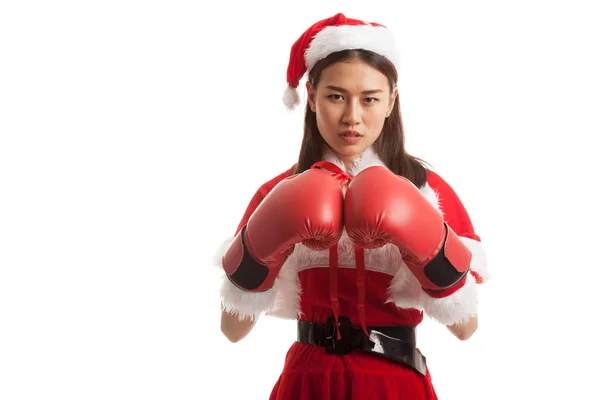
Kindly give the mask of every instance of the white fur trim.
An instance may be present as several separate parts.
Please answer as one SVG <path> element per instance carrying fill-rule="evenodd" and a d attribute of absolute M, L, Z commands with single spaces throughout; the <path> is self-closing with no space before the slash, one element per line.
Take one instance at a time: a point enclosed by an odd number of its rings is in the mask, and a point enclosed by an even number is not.
<path fill-rule="evenodd" d="M 336 165 L 345 172 L 351 176 L 356 176 L 360 172 L 372 166 L 380 166 L 387 167 L 374 151 L 372 147 L 367 148 L 362 154 L 361 157 L 354 160 L 352 166 L 348 169 L 343 161 L 326 145 L 322 159 Z"/>
<path fill-rule="evenodd" d="M 405 265 L 393 279 L 390 288 L 390 301 L 393 301 L 398 307 L 408 309 L 416 309 L 423 312 L 433 319 L 445 325 L 449 325 L 467 322 L 471 317 L 477 313 L 477 308 L 478 296 L 477 285 L 472 275 L 468 274 L 466 283 L 463 287 L 447 297 L 441 298 L 433 298 L 423 291 L 419 283 Z"/>
<path fill-rule="evenodd" d="M 302 315 L 300 308 L 300 301 L 301 287 L 298 275 L 298 261 L 301 259 L 297 253 L 300 245 L 297 245 L 293 253 L 284 264 L 275 283 L 274 287 L 276 294 L 275 302 L 267 312 L 268 315 L 278 317 L 284 319 L 295 319 Z"/>
<path fill-rule="evenodd" d="M 471 274 L 467 274 L 466 282 L 463 287 L 449 296 L 442 298 L 433 298 L 423 291 L 421 291 L 421 300 L 422 308 L 428 316 L 445 325 L 459 324 L 468 322 L 471 317 L 477 314 L 478 294 L 478 288 L 474 278 Z"/>
<path fill-rule="evenodd" d="M 287 108 L 291 110 L 293 109 L 300 104 L 300 96 L 298 90 L 294 88 L 288 86 L 285 90 L 283 96 L 283 102 L 286 107 Z"/>
<path fill-rule="evenodd" d="M 236 286 L 223 274 L 220 291 L 221 305 L 222 310 L 236 315 L 241 319 L 257 319 L 261 313 L 273 307 L 276 297 L 276 287 L 264 292 L 250 292 L 242 290 Z M 213 264 L 222 268 L 222 257 L 229 248 L 234 238 L 233 237 L 225 239 L 213 256 Z"/>
<path fill-rule="evenodd" d="M 406 309 L 414 309 L 422 311 L 423 309 L 421 302 L 421 294 L 422 292 L 420 284 L 402 260 L 400 267 L 391 282 L 388 291 L 388 302 L 394 302 L 398 307 Z"/>
<path fill-rule="evenodd" d="M 351 176 L 355 176 L 364 170 L 370 167 L 375 166 L 380 166 L 387 167 L 370 146 L 363 153 L 359 159 L 355 160 L 353 164 L 348 172 Z"/>
<path fill-rule="evenodd" d="M 398 248 L 390 243 L 380 248 L 364 250 L 365 266 L 367 270 L 374 271 L 394 276 L 397 272 L 399 267 L 402 263 L 402 256 Z M 297 244 L 294 253 L 297 257 L 296 268 L 299 272 L 308 269 L 318 267 L 329 267 L 329 250 L 315 251 L 301 244 Z M 348 236 L 347 232 L 344 230 L 338 244 L 338 266 L 341 268 L 356 268 L 355 246 Z"/>
<path fill-rule="evenodd" d="M 439 202 L 439 198 L 437 192 L 436 193 L 426 181 L 425 183 L 420 189 L 421 192 L 432 205 L 443 215 L 443 210 L 442 210 Z"/>
<path fill-rule="evenodd" d="M 264 292 L 250 292 L 242 290 L 236 286 L 224 275 L 220 291 L 222 310 L 226 311 L 237 316 L 241 319 L 256 319 L 264 312 L 273 307 L 276 296 L 276 291 L 275 287 Z"/>
<path fill-rule="evenodd" d="M 222 242 L 215 252 L 212 259 L 212 264 L 215 266 L 221 267 L 222 269 L 222 258 L 231 245 L 234 239 L 234 237 L 228 237 Z"/>
<path fill-rule="evenodd" d="M 339 168 L 345 172 L 346 172 L 346 167 L 345 165 L 329 147 L 328 145 L 325 145 L 325 147 L 322 158 L 323 161 L 327 161 L 332 163 L 339 167 Z"/>
<path fill-rule="evenodd" d="M 458 237 L 469 249 L 471 251 L 472 257 L 470 269 L 479 275 L 483 279 L 483 283 L 491 279 L 491 275 L 488 269 L 487 264 L 487 257 L 483 245 L 478 241 L 470 238 L 464 237 Z"/>
<path fill-rule="evenodd" d="M 309 72 L 318 61 L 337 51 L 355 49 L 362 49 L 372 51 L 385 57 L 391 61 L 399 71 L 399 52 L 393 36 L 388 28 L 379 26 L 365 25 L 344 25 L 342 26 L 333 26 L 325 28 L 315 35 L 305 53 L 306 66 Z"/>

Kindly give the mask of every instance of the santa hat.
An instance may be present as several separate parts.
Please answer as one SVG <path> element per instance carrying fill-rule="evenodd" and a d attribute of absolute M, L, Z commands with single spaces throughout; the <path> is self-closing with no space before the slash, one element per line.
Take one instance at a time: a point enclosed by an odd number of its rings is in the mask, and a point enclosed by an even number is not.
<path fill-rule="evenodd" d="M 385 57 L 398 69 L 399 57 L 394 38 L 388 28 L 380 24 L 347 18 L 340 13 L 332 17 L 319 21 L 306 30 L 294 44 L 291 50 L 287 73 L 287 86 L 283 98 L 284 103 L 290 110 L 298 106 L 300 99 L 297 89 L 300 81 L 305 73 L 310 71 L 318 61 L 337 51 L 359 49 L 368 50 Z"/>

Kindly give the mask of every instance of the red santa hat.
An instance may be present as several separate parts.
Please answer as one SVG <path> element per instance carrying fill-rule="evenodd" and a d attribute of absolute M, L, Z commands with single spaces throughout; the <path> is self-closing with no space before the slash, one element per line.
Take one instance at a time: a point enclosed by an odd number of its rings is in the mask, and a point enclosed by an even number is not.
<path fill-rule="evenodd" d="M 287 86 L 283 98 L 284 103 L 290 110 L 298 106 L 300 99 L 297 89 L 300 81 L 305 73 L 310 71 L 318 61 L 337 51 L 357 49 L 369 50 L 387 58 L 398 70 L 399 55 L 393 36 L 387 27 L 376 23 L 347 18 L 341 13 L 332 17 L 319 21 L 306 30 L 294 44 L 291 50 L 287 73 Z"/>

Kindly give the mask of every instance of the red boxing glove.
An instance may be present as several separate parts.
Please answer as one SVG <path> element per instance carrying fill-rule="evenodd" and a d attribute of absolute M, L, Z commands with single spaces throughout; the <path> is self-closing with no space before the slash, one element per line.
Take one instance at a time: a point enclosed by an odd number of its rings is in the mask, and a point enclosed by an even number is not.
<path fill-rule="evenodd" d="M 302 173 L 289 177 L 278 183 L 264 199 L 235 238 L 223 258 L 222 265 L 231 282 L 244 291 L 257 292 L 268 290 L 273 286 L 275 279 L 288 256 L 292 254 L 295 244 L 301 243 L 314 250 L 325 250 L 338 242 L 342 234 L 343 224 L 342 210 L 343 206 L 343 195 L 339 182 L 327 172 L 319 169 L 310 169 Z"/>
<path fill-rule="evenodd" d="M 461 241 L 454 231 L 445 223 L 441 214 L 427 199 L 413 183 L 406 179 L 396 175 L 384 167 L 374 166 L 359 173 L 350 183 L 346 193 L 344 213 L 346 229 L 351 240 L 358 245 L 367 249 L 377 248 L 389 243 L 396 245 L 403 254 L 404 261 L 425 290 L 437 292 L 452 287 L 462 281 L 468 273 L 471 260 L 471 252 Z"/>

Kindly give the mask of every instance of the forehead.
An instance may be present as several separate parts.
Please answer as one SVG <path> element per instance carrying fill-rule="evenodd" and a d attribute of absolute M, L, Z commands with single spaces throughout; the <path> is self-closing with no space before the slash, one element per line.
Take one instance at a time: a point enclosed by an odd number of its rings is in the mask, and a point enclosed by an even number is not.
<path fill-rule="evenodd" d="M 380 90 L 389 91 L 389 81 L 383 73 L 363 61 L 357 60 L 333 63 L 322 71 L 318 87 L 323 88 L 330 86 L 336 86 L 352 92 L 360 92 L 370 90 Z"/>

